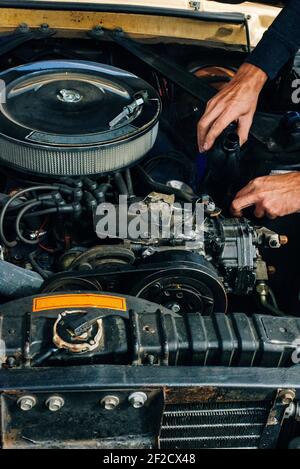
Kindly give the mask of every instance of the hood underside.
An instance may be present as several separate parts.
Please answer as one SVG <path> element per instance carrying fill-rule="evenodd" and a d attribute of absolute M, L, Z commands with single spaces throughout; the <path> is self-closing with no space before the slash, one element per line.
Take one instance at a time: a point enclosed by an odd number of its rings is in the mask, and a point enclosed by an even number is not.
<path fill-rule="evenodd" d="M 75 4 L 88 5 L 94 4 L 103 5 L 119 5 L 153 7 L 153 8 L 157 7 L 171 9 L 196 9 L 202 11 L 209 11 L 216 6 L 212 4 L 223 4 L 232 5 L 232 8 L 236 8 L 235 5 L 257 3 L 261 5 L 274 5 L 280 6 L 283 2 L 272 0 L 260 2 L 260 1 L 249 2 L 241 0 L 220 0 L 216 1 L 210 0 L 202 0 L 202 2 L 186 0 L 151 0 L 153 1 L 145 0 L 104 0 L 106 1 L 98 0 L 78 0 Z M 61 3 L 74 5 L 74 0 L 31 0 L 31 3 L 41 4 L 52 3 L 58 4 Z M 26 1 L 18 0 L 21 3 L 26 3 Z M 7 3 L 14 3 L 9 0 Z M 219 6 L 220 10 L 224 7 Z"/>
<path fill-rule="evenodd" d="M 27 24 L 29 28 L 38 28 L 43 24 L 47 24 L 61 35 L 74 31 L 78 34 L 85 34 L 96 26 L 100 26 L 107 29 L 113 29 L 120 28 L 130 36 L 143 40 L 170 42 L 174 41 L 195 42 L 203 41 L 221 46 L 238 48 L 248 46 L 255 47 L 268 27 L 272 24 L 281 9 L 273 4 L 246 2 L 235 4 L 203 0 L 199 2 L 192 2 L 188 0 L 121 0 L 117 2 L 112 0 L 83 0 L 75 2 L 71 0 L 8 0 L 0 0 L 1 18 L 0 33 L 15 31 L 21 24 Z M 247 33 L 246 22 L 249 30 L 248 38 Z M 56 10 L 60 10 L 59 16 Z"/>

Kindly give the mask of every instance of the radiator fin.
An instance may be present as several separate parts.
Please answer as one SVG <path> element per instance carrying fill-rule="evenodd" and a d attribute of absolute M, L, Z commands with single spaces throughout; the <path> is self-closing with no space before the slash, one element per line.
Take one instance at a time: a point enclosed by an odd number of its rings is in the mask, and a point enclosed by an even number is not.
<path fill-rule="evenodd" d="M 167 405 L 163 417 L 160 438 L 160 448 L 167 449 L 182 448 L 186 449 L 221 448 L 257 448 L 270 411 L 271 403 L 267 401 L 263 402 L 255 402 L 233 402 L 211 403 L 203 403 L 179 405 Z"/>

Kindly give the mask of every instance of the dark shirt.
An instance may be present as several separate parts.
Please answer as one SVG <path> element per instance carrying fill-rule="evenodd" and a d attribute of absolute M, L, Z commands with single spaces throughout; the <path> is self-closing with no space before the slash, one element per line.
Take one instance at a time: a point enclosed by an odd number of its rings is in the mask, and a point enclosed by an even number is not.
<path fill-rule="evenodd" d="M 280 70 L 296 53 L 300 48 L 300 0 L 289 0 L 286 5 L 265 34 L 257 46 L 247 59 L 246 62 L 253 64 L 265 71 L 271 79 L 275 78 Z"/>

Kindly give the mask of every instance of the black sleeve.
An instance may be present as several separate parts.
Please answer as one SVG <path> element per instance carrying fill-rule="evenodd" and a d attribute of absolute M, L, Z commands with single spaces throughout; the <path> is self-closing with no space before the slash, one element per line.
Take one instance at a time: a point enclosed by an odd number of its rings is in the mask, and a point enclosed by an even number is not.
<path fill-rule="evenodd" d="M 268 77 L 273 79 L 288 60 L 293 57 L 300 47 L 300 0 L 290 0 L 280 13 L 254 50 L 245 61 L 257 66 L 267 73 Z"/>

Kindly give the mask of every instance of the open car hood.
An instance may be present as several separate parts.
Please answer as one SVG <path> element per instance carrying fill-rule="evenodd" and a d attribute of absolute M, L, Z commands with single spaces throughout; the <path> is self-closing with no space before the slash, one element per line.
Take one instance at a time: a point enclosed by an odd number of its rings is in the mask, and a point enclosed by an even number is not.
<path fill-rule="evenodd" d="M 237 0 L 220 0 L 216 1 L 210 0 L 195 1 L 185 0 L 120 0 L 78 0 L 75 5 L 73 0 L 32 0 L 31 5 L 38 4 L 36 5 L 55 4 L 69 4 L 73 7 L 80 5 L 104 5 L 148 7 L 151 8 L 163 8 L 171 10 L 177 9 L 188 10 L 193 9 L 199 11 L 215 11 L 219 12 L 224 11 L 240 11 L 240 6 L 242 3 L 242 8 L 246 9 L 253 8 L 258 8 L 259 3 L 260 7 L 271 6 L 281 6 L 282 2 L 270 0 L 267 0 L 263 2 L 256 1 L 252 2 Z M 14 2 L 5 0 L 0 2 L 0 4 L 23 3 L 27 3 L 26 1 L 18 0 Z"/>
<path fill-rule="evenodd" d="M 215 8 L 221 11 L 228 8 L 231 10 L 235 10 L 239 4 L 243 4 L 247 7 L 256 6 L 257 9 L 257 4 L 264 5 L 281 6 L 282 2 L 272 0 L 261 2 L 257 1 L 251 2 L 239 0 L 220 0 L 216 1 L 210 0 L 203 0 L 200 2 L 196 1 L 184 0 L 120 0 L 78 0 L 75 4 L 88 5 L 96 4 L 111 5 L 121 5 L 150 7 L 157 8 L 157 7 L 171 9 L 196 9 L 200 11 L 210 11 Z M 31 4 L 47 4 L 51 3 L 55 4 L 62 3 L 67 4 L 69 3 L 75 6 L 73 0 L 32 0 Z M 19 3 L 26 3 L 26 1 L 19 0 Z M 7 3 L 13 3 L 15 2 L 7 1 Z M 223 6 L 227 3 L 227 7 Z"/>
<path fill-rule="evenodd" d="M 43 23 L 48 24 L 54 29 L 73 30 L 76 26 L 76 30 L 89 30 L 98 23 L 109 29 L 118 26 L 128 33 L 137 36 L 159 37 L 211 42 L 232 47 L 255 47 L 266 30 L 272 23 L 280 11 L 280 7 L 271 2 L 242 2 L 236 3 L 236 0 L 220 1 L 203 0 L 199 1 L 180 0 L 80 0 L 75 2 L 71 0 L 0 0 L 1 15 L 3 20 L 0 27 L 0 31 L 6 32 L 14 30 L 22 23 L 26 22 L 31 28 L 39 27 L 43 17 Z M 244 26 L 247 22 L 249 32 L 247 40 Z M 141 15 L 139 21 L 135 21 L 132 15 Z M 61 10 L 60 16 L 56 15 L 56 10 Z M 144 14 L 149 16 L 146 22 Z M 201 26 L 197 23 L 203 19 Z M 84 16 L 83 11 L 89 12 Z"/>

